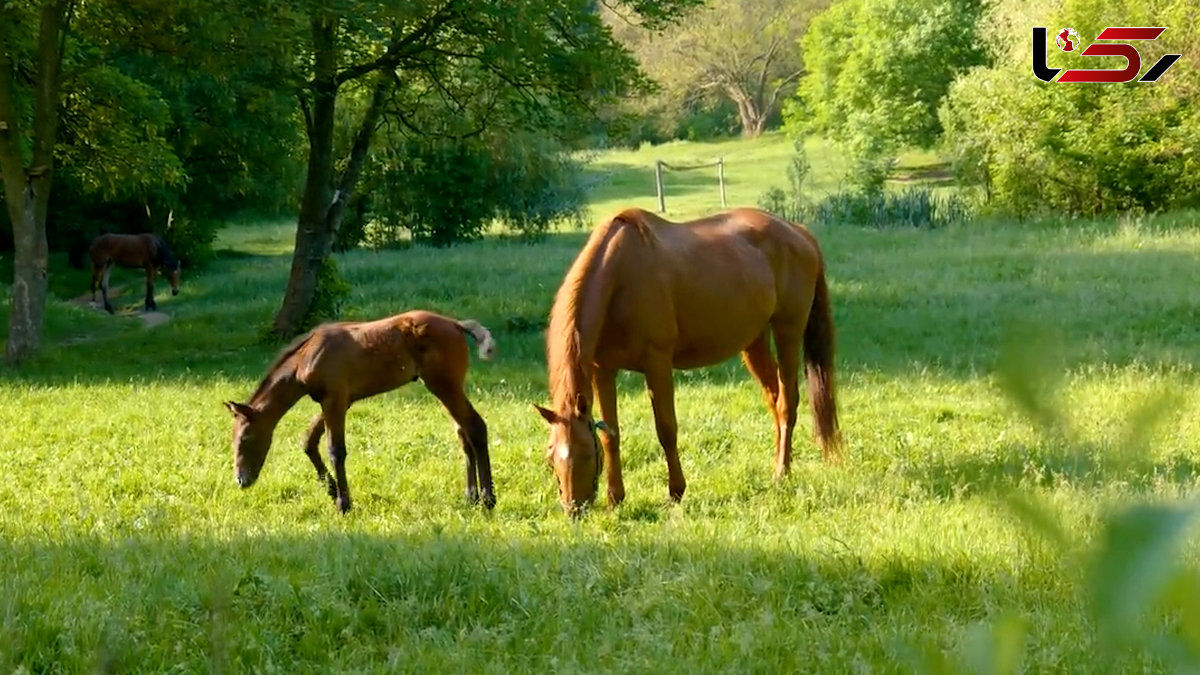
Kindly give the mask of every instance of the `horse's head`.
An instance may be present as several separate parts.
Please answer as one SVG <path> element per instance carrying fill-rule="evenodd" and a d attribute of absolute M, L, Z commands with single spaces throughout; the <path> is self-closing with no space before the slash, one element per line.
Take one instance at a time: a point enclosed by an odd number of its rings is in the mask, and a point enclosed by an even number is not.
<path fill-rule="evenodd" d="M 591 504 L 595 497 L 602 465 L 602 451 L 596 429 L 603 424 L 593 421 L 585 405 L 565 414 L 559 414 L 535 404 L 537 410 L 550 426 L 546 458 L 556 477 L 559 488 L 559 499 L 565 511 L 571 515 L 577 515 L 582 507 Z"/>
<path fill-rule="evenodd" d="M 168 280 L 171 288 L 172 295 L 178 295 L 179 291 L 181 275 L 181 266 L 177 263 L 173 268 L 168 268 L 166 274 Z"/>
<path fill-rule="evenodd" d="M 263 465 L 272 441 L 274 426 L 264 421 L 259 411 L 245 404 L 226 400 L 225 405 L 234 418 L 232 445 L 233 445 L 235 478 L 242 488 L 248 488 L 256 481 Z"/>

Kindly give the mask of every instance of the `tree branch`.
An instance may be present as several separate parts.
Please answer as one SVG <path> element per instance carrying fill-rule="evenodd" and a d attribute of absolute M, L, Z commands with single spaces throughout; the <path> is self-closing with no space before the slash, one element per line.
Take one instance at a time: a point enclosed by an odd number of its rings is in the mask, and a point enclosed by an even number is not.
<path fill-rule="evenodd" d="M 418 52 L 424 48 L 423 42 L 433 35 L 438 29 L 456 19 L 458 13 L 455 7 L 459 0 L 448 0 L 444 6 L 424 21 L 416 30 L 402 37 L 397 36 L 389 45 L 384 54 L 373 61 L 349 67 L 337 75 L 336 82 L 338 86 L 374 71 L 395 68 L 401 60 Z"/>

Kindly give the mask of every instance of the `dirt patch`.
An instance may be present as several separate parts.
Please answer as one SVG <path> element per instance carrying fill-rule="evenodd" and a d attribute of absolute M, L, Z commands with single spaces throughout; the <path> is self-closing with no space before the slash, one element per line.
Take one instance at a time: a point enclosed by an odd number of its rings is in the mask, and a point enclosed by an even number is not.
<path fill-rule="evenodd" d="M 157 311 L 150 311 L 140 313 L 137 315 L 144 323 L 147 327 L 151 327 L 163 324 L 170 320 L 170 316 L 165 313 Z"/>
<path fill-rule="evenodd" d="M 96 299 L 93 303 L 93 296 L 90 292 L 76 297 L 71 300 L 72 303 L 85 307 L 95 307 L 102 308 L 99 291 L 96 292 Z M 108 293 L 110 301 L 122 295 L 128 288 L 126 285 L 110 286 Z"/>

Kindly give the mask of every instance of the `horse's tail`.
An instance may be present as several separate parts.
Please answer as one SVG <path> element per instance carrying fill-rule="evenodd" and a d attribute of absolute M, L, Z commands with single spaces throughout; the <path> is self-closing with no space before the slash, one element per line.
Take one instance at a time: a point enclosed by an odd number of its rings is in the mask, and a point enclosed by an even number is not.
<path fill-rule="evenodd" d="M 494 357 L 496 350 L 496 344 L 489 330 L 477 321 L 468 319 L 454 322 L 465 333 L 471 335 L 476 341 L 478 345 L 478 353 L 480 358 L 484 360 L 490 360 Z"/>
<path fill-rule="evenodd" d="M 817 440 L 826 459 L 840 455 L 841 441 L 838 425 L 834 377 L 835 332 L 825 272 L 822 264 L 817 279 L 813 303 L 804 335 L 804 356 L 808 394 Z"/>

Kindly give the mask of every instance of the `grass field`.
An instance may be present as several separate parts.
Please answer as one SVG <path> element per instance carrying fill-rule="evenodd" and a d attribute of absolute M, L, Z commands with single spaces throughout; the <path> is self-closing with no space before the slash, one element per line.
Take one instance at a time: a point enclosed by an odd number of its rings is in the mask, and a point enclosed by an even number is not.
<path fill-rule="evenodd" d="M 791 477 L 779 485 L 770 480 L 772 431 L 758 391 L 736 361 L 676 375 L 681 451 L 689 491 L 679 506 L 667 502 L 665 471 L 642 382 L 631 375 L 620 380 L 627 503 L 572 522 L 562 516 L 542 453 L 546 429 L 530 405 L 547 398 L 539 321 L 585 235 L 561 232 L 534 246 L 493 239 L 447 250 L 355 251 L 339 260 L 355 291 L 347 318 L 377 317 L 417 306 L 478 319 L 495 331 L 501 353 L 493 363 L 473 363 L 470 395 L 489 425 L 499 504 L 491 514 L 465 504 L 461 460 L 451 421 L 419 385 L 355 405 L 348 419 L 348 469 L 355 509 L 343 518 L 313 480 L 298 439 L 316 404 L 305 400 L 282 421 L 260 482 L 242 492 L 233 480 L 226 398 L 247 398 L 276 350 L 255 340 L 281 299 L 289 261 L 290 223 L 239 224 L 222 231 L 217 262 L 185 277 L 180 296 L 158 296 L 170 322 L 153 328 L 58 300 L 50 306 L 45 356 L 0 380 L 0 447 L 8 451 L 0 493 L 0 670 L 27 672 L 797 672 L 852 673 L 914 672 L 918 648 L 942 650 L 967 672 L 977 629 L 1014 614 L 1028 623 L 1022 658 L 1028 672 L 1158 672 L 1164 665 L 1144 645 L 1114 650 L 1097 636 L 1077 570 L 1020 526 L 998 499 L 1014 488 L 1039 496 L 1087 543 L 1107 508 L 1133 500 L 1166 501 L 1193 494 L 1200 474 L 1200 401 L 1196 365 L 1200 360 L 1200 215 L 1187 213 L 1142 220 L 977 225 L 932 232 L 844 229 L 818 231 L 828 259 L 839 341 L 838 386 L 849 460 L 839 467 L 822 464 L 803 424 Z M 776 141 L 663 148 L 665 159 L 719 154 L 761 171 L 731 184 L 730 203 L 752 203 L 787 155 Z M 1002 371 L 1062 382 L 1043 397 L 1064 417 L 1061 435 L 1041 434 L 999 386 Z M 645 151 L 603 157 L 596 211 L 654 198 L 621 194 L 644 179 Z M 1166 392 L 1178 403 L 1142 446 L 1126 427 L 1132 410 Z M 675 215 L 711 209 L 699 190 L 671 207 Z M 55 288 L 86 290 L 86 279 L 56 267 Z"/>

